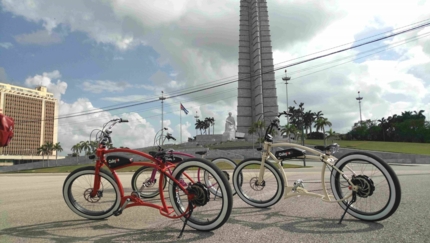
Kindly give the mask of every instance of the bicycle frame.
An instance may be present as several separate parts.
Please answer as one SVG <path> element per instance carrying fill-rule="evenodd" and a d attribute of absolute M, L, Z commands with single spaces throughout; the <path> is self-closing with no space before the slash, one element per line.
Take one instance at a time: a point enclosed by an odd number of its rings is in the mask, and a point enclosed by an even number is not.
<path fill-rule="evenodd" d="M 340 202 L 352 197 L 352 191 L 356 189 L 356 186 L 351 186 L 351 191 L 351 192 L 343 198 L 335 201 L 333 195 L 329 195 L 325 183 L 325 175 L 326 167 L 328 166 L 340 173 L 343 177 L 347 179 L 350 185 L 353 185 L 350 178 L 346 178 L 348 177 L 333 164 L 337 161 L 337 158 L 331 155 L 327 155 L 318 151 L 301 145 L 290 143 L 274 143 L 265 141 L 263 146 L 261 163 L 259 175 L 258 182 L 262 182 L 264 177 L 264 173 L 265 169 L 264 164 L 269 158 L 273 160 L 276 164 L 277 169 L 280 171 L 285 183 L 286 194 L 284 195 L 284 199 L 295 196 L 300 195 L 304 195 L 317 197 L 321 198 L 325 202 Z M 281 163 L 283 161 L 277 159 L 275 155 L 271 151 L 271 147 L 293 147 L 305 150 L 314 155 L 308 155 L 297 157 L 300 158 L 308 158 L 320 160 L 324 163 L 322 167 L 321 176 L 321 183 L 323 191 L 323 194 L 314 193 L 310 192 L 305 189 L 301 187 L 295 186 L 289 186 L 286 173 Z"/>
<path fill-rule="evenodd" d="M 96 151 L 97 159 L 95 169 L 94 187 L 90 197 L 95 197 L 100 187 L 100 178 L 99 173 L 101 168 L 105 166 L 109 169 L 118 185 L 120 191 L 121 201 L 119 211 L 122 211 L 127 208 L 135 206 L 145 206 L 154 208 L 159 210 L 160 214 L 169 218 L 180 218 L 184 216 L 188 213 L 189 209 L 187 208 L 183 214 L 179 215 L 174 214 L 174 211 L 172 206 L 167 205 L 164 195 L 163 186 L 165 176 L 167 177 L 179 186 L 182 191 L 189 197 L 188 191 L 184 187 L 179 181 L 172 177 L 171 173 L 167 172 L 176 165 L 168 162 L 164 163 L 143 152 L 130 149 L 123 149 L 125 148 L 106 150 L 101 144 Z M 162 206 L 143 201 L 134 191 L 130 196 L 124 196 L 124 189 L 117 173 L 116 170 L 123 168 L 129 167 L 132 166 L 145 166 L 153 168 L 160 171 L 159 186 L 160 198 Z M 117 152 L 121 152 L 130 153 L 144 157 L 153 162 L 133 162 L 113 168 L 109 167 L 105 157 L 106 154 L 114 153 Z M 184 174 L 190 181 L 194 181 L 185 173 Z"/>

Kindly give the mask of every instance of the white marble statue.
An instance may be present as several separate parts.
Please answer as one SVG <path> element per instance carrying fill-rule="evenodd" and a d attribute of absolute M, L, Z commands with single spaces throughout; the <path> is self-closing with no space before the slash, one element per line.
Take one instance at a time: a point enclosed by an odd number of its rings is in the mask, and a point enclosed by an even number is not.
<path fill-rule="evenodd" d="M 235 140 L 236 127 L 236 123 L 234 117 L 233 119 L 232 114 L 233 113 L 229 112 L 229 116 L 226 118 L 225 127 L 225 131 L 223 134 L 223 138 L 224 136 L 225 140 Z"/>

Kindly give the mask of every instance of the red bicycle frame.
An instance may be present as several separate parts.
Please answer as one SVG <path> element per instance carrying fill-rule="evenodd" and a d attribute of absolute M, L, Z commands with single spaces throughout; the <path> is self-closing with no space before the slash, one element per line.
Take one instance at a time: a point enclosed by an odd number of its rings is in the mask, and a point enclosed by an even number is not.
<path fill-rule="evenodd" d="M 159 210 L 160 214 L 169 218 L 180 218 L 188 214 L 189 208 L 183 213 L 180 215 L 172 215 L 174 211 L 172 206 L 167 205 L 164 195 L 163 185 L 164 183 L 164 176 L 166 176 L 180 187 L 181 190 L 188 196 L 188 200 L 192 200 L 194 196 L 187 191 L 185 187 L 168 172 L 169 169 L 175 167 L 175 165 L 169 162 L 163 162 L 146 153 L 130 149 L 126 149 L 124 148 L 107 150 L 104 145 L 100 144 L 96 152 L 97 159 L 95 169 L 94 187 L 90 196 L 95 197 L 100 187 L 100 177 L 99 173 L 101 168 L 105 166 L 110 170 L 119 187 L 121 198 L 120 208 L 124 209 L 135 206 L 145 206 L 155 208 Z M 125 196 L 122 184 L 116 172 L 116 170 L 123 168 L 130 167 L 131 166 L 144 166 L 151 167 L 160 171 L 159 189 L 162 206 L 143 201 L 139 196 L 133 193 L 129 196 Z M 121 152 L 130 153 L 144 157 L 153 162 L 133 162 L 113 168 L 109 167 L 105 157 L 106 153 L 107 154 L 117 152 Z M 185 173 L 183 173 L 193 184 L 195 182 Z M 128 201 L 130 202 L 123 208 L 125 202 Z"/>

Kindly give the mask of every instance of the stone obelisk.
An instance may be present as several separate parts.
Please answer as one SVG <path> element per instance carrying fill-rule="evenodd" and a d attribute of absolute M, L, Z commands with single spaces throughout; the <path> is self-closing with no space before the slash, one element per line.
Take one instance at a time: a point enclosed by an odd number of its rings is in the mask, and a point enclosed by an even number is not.
<path fill-rule="evenodd" d="M 266 0 L 240 0 L 240 23 L 239 42 L 238 95 L 237 118 L 237 131 L 247 134 L 249 128 L 254 122 L 264 119 L 266 126 L 277 116 L 278 112 L 275 77 L 273 69 L 273 59 L 268 12 Z"/>

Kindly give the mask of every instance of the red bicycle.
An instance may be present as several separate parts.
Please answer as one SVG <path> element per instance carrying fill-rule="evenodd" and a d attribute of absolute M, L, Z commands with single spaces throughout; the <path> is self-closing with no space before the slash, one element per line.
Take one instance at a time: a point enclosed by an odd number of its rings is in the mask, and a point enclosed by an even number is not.
<path fill-rule="evenodd" d="M 232 192 L 227 180 L 219 168 L 204 159 L 196 158 L 185 159 L 180 164 L 173 164 L 167 161 L 155 158 L 163 158 L 164 150 L 155 156 L 132 149 L 107 149 L 107 144 L 112 142 L 110 135 L 112 127 L 117 123 L 128 122 L 124 119 L 113 119 L 104 125 L 99 137 L 99 144 L 95 155 L 91 155 L 90 159 L 96 159 L 96 165 L 77 169 L 70 173 L 63 184 L 63 196 L 68 207 L 75 213 L 85 218 L 92 219 L 103 219 L 113 215 L 118 216 L 127 208 L 135 206 L 145 206 L 158 209 L 161 215 L 174 219 L 179 218 L 183 220 L 184 224 L 179 236 L 181 236 L 186 225 L 201 231 L 210 231 L 221 227 L 229 218 L 232 208 Z M 159 172 L 158 186 L 161 205 L 144 201 L 135 190 L 128 196 L 124 195 L 124 189 L 116 170 L 130 166 L 143 166 L 155 169 Z M 140 156 L 153 162 L 134 161 L 130 158 L 112 153 L 129 153 Z M 211 176 L 211 186 L 217 184 L 217 193 L 213 194 L 202 178 L 204 173 Z M 166 180 L 168 184 L 168 196 L 170 200 L 170 205 L 166 200 L 163 188 Z M 104 128 L 110 123 L 109 129 Z"/>

